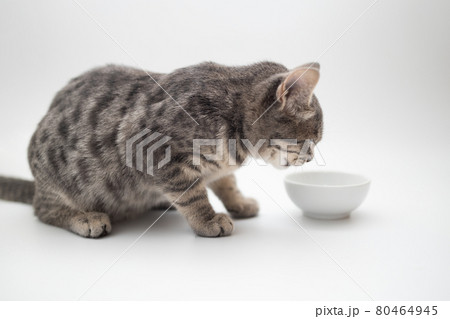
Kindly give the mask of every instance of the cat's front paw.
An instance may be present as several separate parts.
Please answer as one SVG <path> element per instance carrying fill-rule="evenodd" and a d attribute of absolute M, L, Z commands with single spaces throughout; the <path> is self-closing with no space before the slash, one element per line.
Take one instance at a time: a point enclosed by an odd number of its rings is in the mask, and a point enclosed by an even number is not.
<path fill-rule="evenodd" d="M 75 217 L 71 221 L 70 230 L 75 233 L 81 236 L 89 238 L 96 238 L 104 236 L 110 233 L 112 229 L 110 219 L 108 215 L 104 213 L 88 212 Z"/>
<path fill-rule="evenodd" d="M 232 216 L 234 218 L 248 218 L 253 217 L 257 215 L 259 210 L 259 206 L 256 200 L 252 198 L 244 198 L 239 200 L 232 203 L 227 203 L 226 207 L 229 212 Z"/>
<path fill-rule="evenodd" d="M 195 233 L 200 236 L 205 237 L 219 237 L 231 235 L 233 228 L 233 223 L 231 219 L 228 215 L 221 213 L 216 213 L 212 219 L 203 222 L 196 225 L 192 225 Z"/>

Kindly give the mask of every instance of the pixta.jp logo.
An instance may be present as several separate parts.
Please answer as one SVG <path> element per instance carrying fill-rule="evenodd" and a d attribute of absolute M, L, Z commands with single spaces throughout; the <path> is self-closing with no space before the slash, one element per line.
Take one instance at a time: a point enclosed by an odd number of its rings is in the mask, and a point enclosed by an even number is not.
<path fill-rule="evenodd" d="M 155 167 L 159 169 L 165 165 L 170 161 L 171 153 L 171 148 L 169 144 L 165 150 L 165 157 L 157 163 L 154 163 L 154 152 L 171 139 L 169 136 L 164 136 L 160 133 L 156 132 L 151 132 L 148 128 L 143 130 L 126 141 L 126 165 L 131 168 L 133 168 L 133 158 L 135 158 L 135 164 L 138 171 L 144 172 L 144 152 L 146 152 L 146 173 L 153 176 Z M 136 143 L 135 152 L 133 152 L 134 146 Z"/>
<path fill-rule="evenodd" d="M 242 147 L 249 155 L 239 166 L 247 166 L 253 158 L 258 165 L 266 165 L 269 163 L 279 168 L 286 168 L 290 166 L 299 166 L 314 159 L 319 166 L 325 166 L 326 164 L 322 155 L 312 140 L 297 141 L 296 139 L 260 139 L 253 145 L 248 139 L 241 139 Z M 129 167 L 153 176 L 156 169 L 160 169 L 171 161 L 171 146 L 164 144 L 173 138 L 157 132 L 153 132 L 148 129 L 145 129 L 126 140 L 126 165 Z M 223 163 L 228 166 L 237 166 L 237 141 L 234 139 L 193 139 L 192 144 L 192 165 L 201 166 L 201 158 L 205 159 L 210 162 Z M 211 150 L 202 154 L 202 147 Z M 161 147 L 166 147 L 162 153 Z M 262 149 L 265 144 L 265 150 Z"/>

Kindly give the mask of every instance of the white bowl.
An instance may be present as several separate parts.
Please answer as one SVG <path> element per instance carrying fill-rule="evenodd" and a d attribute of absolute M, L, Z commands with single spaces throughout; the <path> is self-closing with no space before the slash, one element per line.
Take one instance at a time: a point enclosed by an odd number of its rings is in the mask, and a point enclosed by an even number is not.
<path fill-rule="evenodd" d="M 285 186 L 288 194 L 291 199 L 303 212 L 306 216 L 321 219 L 338 219 L 348 217 L 352 211 L 356 209 L 364 200 L 369 190 L 370 184 L 370 180 L 363 176 L 355 174 L 341 172 L 319 171 L 313 171 L 309 172 L 301 172 L 291 174 L 285 177 Z"/>

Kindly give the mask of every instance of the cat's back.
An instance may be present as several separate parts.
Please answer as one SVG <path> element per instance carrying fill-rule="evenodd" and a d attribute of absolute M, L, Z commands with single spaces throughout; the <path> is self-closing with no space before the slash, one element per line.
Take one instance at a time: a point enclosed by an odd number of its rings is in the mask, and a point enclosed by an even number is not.
<path fill-rule="evenodd" d="M 150 72 L 130 67 L 118 65 L 108 65 L 106 66 L 98 67 L 90 70 L 70 80 L 55 96 L 50 106 L 50 110 L 58 108 L 62 111 L 66 109 L 77 105 L 82 107 L 94 103 L 85 103 L 90 100 L 102 104 L 109 102 L 114 98 L 126 97 L 141 91 L 152 89 L 156 85 L 155 81 L 157 81 L 165 74 Z"/>
<path fill-rule="evenodd" d="M 157 73 L 120 65 L 109 65 L 92 69 L 74 78 L 56 94 L 50 106 L 50 110 L 68 111 L 78 113 L 78 108 L 86 109 L 95 105 L 99 107 L 112 105 L 114 101 L 131 105 L 141 94 L 145 93 L 150 101 L 156 102 L 169 96 L 176 100 L 183 96 L 204 94 L 217 96 L 244 89 L 274 74 L 287 71 L 283 65 L 266 61 L 244 66 L 227 66 L 212 62 L 206 62 L 177 69 L 170 73 Z"/>
<path fill-rule="evenodd" d="M 197 86 L 203 86 L 226 85 L 245 86 L 262 80 L 274 74 L 287 71 L 287 68 L 280 64 L 273 62 L 265 61 L 243 66 L 228 66 L 212 62 L 206 62 L 178 69 L 168 74 L 161 79 L 163 83 L 167 84 L 169 91 L 174 86 L 181 89 L 185 86 L 191 89 Z"/>
<path fill-rule="evenodd" d="M 244 92 L 248 92 L 254 84 L 264 80 L 272 75 L 288 71 L 283 65 L 272 62 L 260 62 L 245 66 L 228 66 L 212 62 L 204 62 L 202 63 L 177 69 L 172 72 L 167 74 L 160 78 L 159 83 L 166 93 L 182 105 L 186 109 L 194 113 L 201 112 L 204 110 L 218 108 L 224 109 L 233 105 L 234 97 L 239 96 Z"/>
<path fill-rule="evenodd" d="M 123 119 L 139 105 L 143 96 L 152 100 L 158 97 L 151 92 L 155 91 L 156 83 L 164 74 L 152 73 L 129 67 L 114 65 L 109 65 L 90 70 L 74 78 L 56 94 L 47 112 L 39 124 L 29 144 L 28 153 L 31 166 L 34 176 L 39 167 L 53 173 L 66 170 L 70 158 L 77 161 L 81 158 L 95 158 L 110 157 L 116 147 L 119 126 Z"/>
<path fill-rule="evenodd" d="M 151 103 L 162 95 L 156 83 L 165 74 L 150 72 L 130 67 L 117 65 L 108 65 L 92 69 L 70 80 L 55 96 L 48 111 L 39 124 L 35 135 L 41 138 L 32 140 L 32 144 L 38 141 L 42 144 L 48 140 L 54 140 L 52 144 L 62 144 L 74 147 L 79 146 L 77 142 L 95 135 L 101 136 L 111 131 L 116 130 L 123 118 L 133 111 L 141 102 L 144 95 L 147 103 Z"/>

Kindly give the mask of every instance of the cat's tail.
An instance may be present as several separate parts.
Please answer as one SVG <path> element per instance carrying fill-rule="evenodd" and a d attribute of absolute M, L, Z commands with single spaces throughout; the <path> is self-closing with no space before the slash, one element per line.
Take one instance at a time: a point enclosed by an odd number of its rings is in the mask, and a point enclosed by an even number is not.
<path fill-rule="evenodd" d="M 30 204 L 32 204 L 33 199 L 35 191 L 35 185 L 33 181 L 24 180 L 15 178 L 11 178 L 0 176 L 0 199 L 11 201 L 20 202 Z"/>

